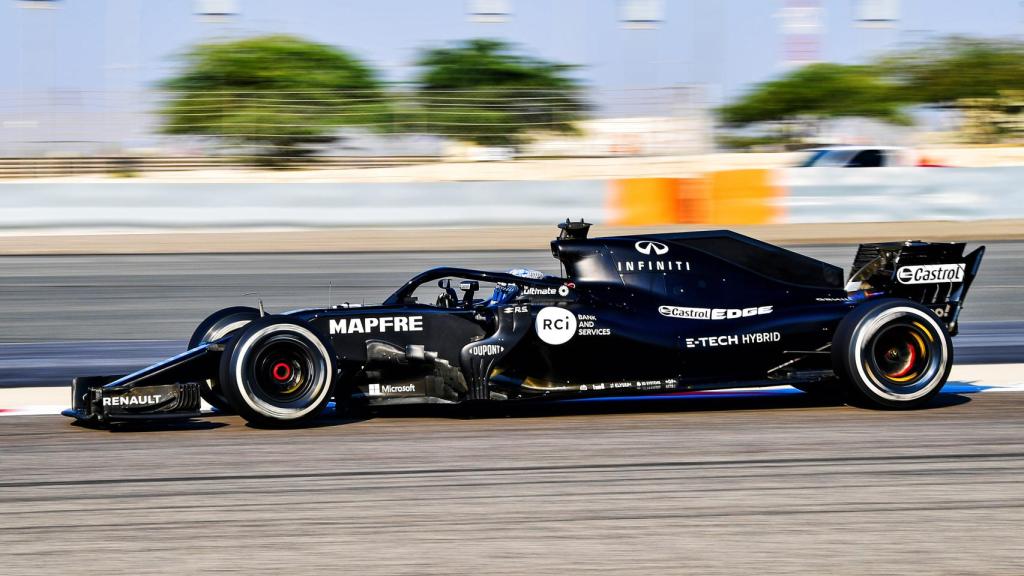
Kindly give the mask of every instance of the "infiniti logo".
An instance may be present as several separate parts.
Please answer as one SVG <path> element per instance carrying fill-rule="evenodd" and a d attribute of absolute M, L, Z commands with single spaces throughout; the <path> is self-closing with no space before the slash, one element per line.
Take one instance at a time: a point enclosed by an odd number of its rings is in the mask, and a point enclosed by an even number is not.
<path fill-rule="evenodd" d="M 639 241 L 635 243 L 635 247 L 638 252 L 645 255 L 651 255 L 652 253 L 656 255 L 665 255 L 668 251 L 668 246 L 659 242 L 651 241 Z"/>

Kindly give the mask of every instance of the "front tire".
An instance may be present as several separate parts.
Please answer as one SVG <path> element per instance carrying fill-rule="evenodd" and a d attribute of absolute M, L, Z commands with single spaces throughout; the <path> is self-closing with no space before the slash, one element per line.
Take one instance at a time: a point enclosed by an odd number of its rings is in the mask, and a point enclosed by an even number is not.
<path fill-rule="evenodd" d="M 846 384 L 848 397 L 855 403 L 890 409 L 912 409 L 922 406 L 938 393 L 948 378 L 953 362 L 953 348 L 951 338 L 943 323 L 928 309 L 916 303 L 902 299 L 888 298 L 861 305 L 841 321 L 833 340 L 832 352 L 835 371 Z"/>
<path fill-rule="evenodd" d="M 221 359 L 220 380 L 223 393 L 236 412 L 252 424 L 263 426 L 277 426 L 298 425 L 318 417 L 324 410 L 331 398 L 337 373 L 336 362 L 331 346 L 312 326 L 303 321 L 281 316 L 268 316 L 252 322 L 227 346 Z"/>
<path fill-rule="evenodd" d="M 234 331 L 238 330 L 254 320 L 260 318 L 260 312 L 256 308 L 239 306 L 222 309 L 212 314 L 199 324 L 193 333 L 188 344 L 188 350 L 203 344 L 216 341 Z M 233 413 L 229 402 L 221 390 L 218 378 L 210 378 L 200 384 L 200 394 L 202 399 L 218 411 L 224 413 Z"/>

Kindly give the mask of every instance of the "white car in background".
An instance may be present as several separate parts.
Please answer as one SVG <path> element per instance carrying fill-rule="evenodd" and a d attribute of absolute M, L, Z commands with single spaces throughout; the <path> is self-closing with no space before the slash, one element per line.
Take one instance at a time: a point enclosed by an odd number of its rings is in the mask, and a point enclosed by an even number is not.
<path fill-rule="evenodd" d="M 811 149 L 804 151 L 809 154 L 798 167 L 835 167 L 858 168 L 883 167 L 928 167 L 939 166 L 930 162 L 925 158 L 906 148 L 887 146 L 836 146 Z"/>

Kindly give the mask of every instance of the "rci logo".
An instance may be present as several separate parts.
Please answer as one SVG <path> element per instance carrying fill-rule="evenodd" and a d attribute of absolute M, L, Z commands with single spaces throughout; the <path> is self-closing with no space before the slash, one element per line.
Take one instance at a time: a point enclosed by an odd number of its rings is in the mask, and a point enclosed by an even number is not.
<path fill-rule="evenodd" d="M 559 307 L 545 307 L 538 314 L 535 321 L 535 328 L 539 338 L 544 342 L 551 345 L 559 345 L 568 342 L 576 332 L 577 326 L 577 317 L 571 312 Z"/>
<path fill-rule="evenodd" d="M 635 247 L 638 252 L 645 255 L 665 255 L 668 251 L 668 246 L 662 243 L 651 241 L 639 241 L 635 243 Z"/>

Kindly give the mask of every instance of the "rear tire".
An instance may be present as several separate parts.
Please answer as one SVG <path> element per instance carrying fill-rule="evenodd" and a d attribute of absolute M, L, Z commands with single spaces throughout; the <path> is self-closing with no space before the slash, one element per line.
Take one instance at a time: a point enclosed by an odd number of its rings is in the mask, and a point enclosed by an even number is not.
<path fill-rule="evenodd" d="M 230 307 L 218 311 L 210 315 L 195 329 L 188 343 L 188 349 L 194 348 L 202 344 L 219 340 L 230 333 L 243 327 L 253 320 L 260 318 L 260 312 L 256 308 L 246 307 Z M 200 394 L 203 399 L 219 412 L 233 413 L 229 402 L 222 392 L 217 377 L 200 382 Z"/>
<path fill-rule="evenodd" d="M 331 399 L 337 373 L 336 361 L 330 343 L 307 322 L 283 316 L 268 316 L 249 323 L 227 346 L 221 358 L 220 377 L 222 391 L 233 408 L 250 423 L 261 426 L 289 426 L 302 424 L 320 416 Z"/>
<path fill-rule="evenodd" d="M 834 369 L 846 385 L 847 395 L 851 403 L 887 409 L 914 409 L 925 404 L 940 391 L 947 379 L 953 363 L 953 347 L 948 331 L 932 311 L 914 302 L 893 298 L 887 298 L 861 305 L 841 321 L 833 340 L 832 353 Z"/>

